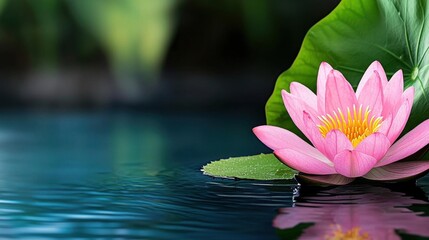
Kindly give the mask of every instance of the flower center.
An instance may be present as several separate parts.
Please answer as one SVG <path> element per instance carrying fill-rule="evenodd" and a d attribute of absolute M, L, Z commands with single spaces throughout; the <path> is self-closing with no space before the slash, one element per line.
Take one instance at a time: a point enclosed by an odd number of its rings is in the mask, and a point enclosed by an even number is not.
<path fill-rule="evenodd" d="M 343 231 L 341 226 L 339 225 L 334 225 L 333 228 L 333 232 L 329 235 L 325 236 L 325 240 L 369 240 L 371 239 L 369 234 L 365 232 L 361 232 L 361 231 L 360 227 L 354 227 L 351 229 L 347 231 Z"/>
<path fill-rule="evenodd" d="M 347 108 L 347 113 L 343 113 L 340 108 L 332 114 L 328 114 L 324 116 L 318 116 L 321 123 L 318 127 L 323 137 L 326 137 L 326 134 L 332 130 L 338 129 L 339 130 L 346 135 L 355 148 L 363 139 L 375 132 L 380 128 L 382 121 L 382 117 L 369 116 L 371 111 L 368 106 L 363 113 L 362 104 L 357 110 L 354 104 L 353 109 Z"/>

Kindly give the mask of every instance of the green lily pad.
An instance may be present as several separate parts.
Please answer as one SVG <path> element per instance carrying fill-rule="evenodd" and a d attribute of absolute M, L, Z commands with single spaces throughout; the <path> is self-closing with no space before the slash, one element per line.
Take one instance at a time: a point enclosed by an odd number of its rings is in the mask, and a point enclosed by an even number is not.
<path fill-rule="evenodd" d="M 342 0 L 338 6 L 326 17 L 310 29 L 306 35 L 299 53 L 291 67 L 278 78 L 274 91 L 266 106 L 267 124 L 286 128 L 302 136 L 293 123 L 284 107 L 281 96 L 281 89 L 289 90 L 290 82 L 296 81 L 306 85 L 315 92 L 318 69 L 321 62 L 326 61 L 336 69 L 340 70 L 356 90 L 358 83 L 367 67 L 375 60 L 379 60 L 390 78 L 397 70 L 402 69 L 404 74 L 405 87 L 415 86 L 415 97 L 412 112 L 404 133 L 410 130 L 429 117 L 429 3 L 425 0 Z"/>
<path fill-rule="evenodd" d="M 204 174 L 216 177 L 261 180 L 279 180 L 292 179 L 298 172 L 288 167 L 282 163 L 272 154 L 261 154 L 259 155 L 238 157 L 214 161 L 202 167 Z"/>

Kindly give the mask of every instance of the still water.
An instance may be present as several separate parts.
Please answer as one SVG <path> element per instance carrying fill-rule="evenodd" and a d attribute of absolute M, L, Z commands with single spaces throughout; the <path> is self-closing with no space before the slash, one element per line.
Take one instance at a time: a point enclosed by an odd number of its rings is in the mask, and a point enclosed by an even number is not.
<path fill-rule="evenodd" d="M 251 134 L 251 128 L 262 123 L 263 119 L 244 114 L 184 114 L 133 113 L 127 112 L 73 113 L 7 112 L 0 115 L 0 238 L 46 239 L 174 239 L 327 239 L 354 234 L 362 239 L 429 239 L 429 176 L 420 179 L 417 186 L 356 185 L 332 188 L 299 187 L 295 181 L 277 182 L 262 182 L 216 179 L 203 175 L 200 171 L 201 166 L 210 161 L 225 157 L 257 154 L 268 150 Z"/>

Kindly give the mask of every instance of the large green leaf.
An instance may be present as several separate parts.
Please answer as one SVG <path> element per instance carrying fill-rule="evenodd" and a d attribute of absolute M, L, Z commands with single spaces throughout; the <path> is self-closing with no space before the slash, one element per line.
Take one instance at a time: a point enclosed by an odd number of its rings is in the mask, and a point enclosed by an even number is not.
<path fill-rule="evenodd" d="M 300 82 L 315 91 L 318 68 L 321 62 L 325 61 L 342 72 L 355 88 L 364 72 L 373 60 L 377 60 L 381 62 L 389 77 L 399 69 L 403 69 L 406 87 L 415 86 L 415 98 L 412 112 L 405 131 L 409 130 L 429 117 L 429 22 L 428 12 L 429 7 L 428 0 L 343 0 L 330 14 L 310 29 L 303 42 L 300 52 L 291 67 L 278 78 L 274 91 L 266 106 L 267 123 L 299 132 L 292 122 L 285 109 L 281 97 L 281 89 L 289 90 L 289 86 L 292 81 Z"/>
<path fill-rule="evenodd" d="M 216 177 L 233 178 L 263 180 L 277 180 L 292 179 L 297 172 L 282 163 L 272 154 L 261 154 L 259 155 L 231 158 L 212 162 L 204 166 L 202 170 L 205 174 Z"/>

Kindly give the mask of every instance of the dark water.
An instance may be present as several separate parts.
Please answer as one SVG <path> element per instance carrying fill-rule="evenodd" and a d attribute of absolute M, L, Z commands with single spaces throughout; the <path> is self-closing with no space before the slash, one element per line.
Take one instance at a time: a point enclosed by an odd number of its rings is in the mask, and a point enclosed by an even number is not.
<path fill-rule="evenodd" d="M 249 155 L 268 151 L 252 134 L 250 130 L 253 126 L 260 124 L 262 120 L 243 114 L 190 114 L 183 116 L 176 114 L 142 114 L 118 112 L 112 113 L 2 113 L 0 119 L 0 238 L 57 239 L 104 239 L 109 238 L 130 239 L 297 239 L 301 235 L 303 239 L 322 239 L 352 230 L 359 230 L 359 234 L 384 239 L 429 239 L 429 205 L 427 199 L 429 192 L 429 177 L 421 179 L 417 186 L 399 187 L 372 186 L 364 185 L 336 188 L 315 188 L 302 186 L 298 193 L 296 181 L 282 182 L 261 182 L 215 179 L 202 175 L 199 169 L 209 161 L 232 156 Z"/>

